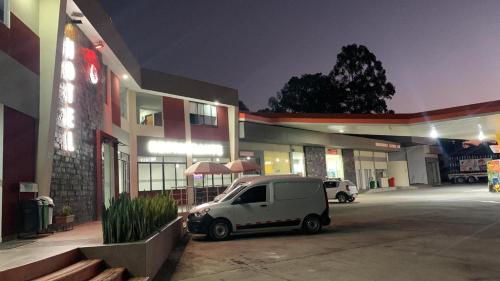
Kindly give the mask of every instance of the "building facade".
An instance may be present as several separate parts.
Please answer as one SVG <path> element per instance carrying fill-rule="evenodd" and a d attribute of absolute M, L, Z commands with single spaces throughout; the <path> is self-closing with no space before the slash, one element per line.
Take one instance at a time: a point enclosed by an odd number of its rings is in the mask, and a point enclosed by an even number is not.
<path fill-rule="evenodd" d="M 142 68 L 128 48 L 98 1 L 67 1 L 63 0 L 31 1 L 3 0 L 0 21 L 0 99 L 1 166 L 2 184 L 1 232 L 3 239 L 14 238 L 21 228 L 20 202 L 42 194 L 54 198 L 56 214 L 64 205 L 73 208 L 77 222 L 97 220 L 110 201 L 124 191 L 135 197 L 140 194 L 211 183 L 228 184 L 231 178 L 219 176 L 198 178 L 184 176 L 184 170 L 193 163 L 207 160 L 225 163 L 237 158 L 238 144 L 237 132 L 238 94 L 234 89 Z M 37 183 L 34 192 L 20 192 L 20 182 Z"/>

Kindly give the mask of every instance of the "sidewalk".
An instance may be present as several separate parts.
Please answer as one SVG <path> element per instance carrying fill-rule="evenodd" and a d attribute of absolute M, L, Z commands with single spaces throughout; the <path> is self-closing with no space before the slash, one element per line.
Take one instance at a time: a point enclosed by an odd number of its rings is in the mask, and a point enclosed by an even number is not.
<path fill-rule="evenodd" d="M 28 240 L 20 240 L 8 241 L 0 244 L 0 271 L 30 263 L 39 260 L 77 248 L 83 246 L 99 245 L 102 244 L 102 233 L 101 222 L 96 221 L 75 226 L 73 230 L 62 232 L 57 232 L 52 235 L 38 239 Z"/>

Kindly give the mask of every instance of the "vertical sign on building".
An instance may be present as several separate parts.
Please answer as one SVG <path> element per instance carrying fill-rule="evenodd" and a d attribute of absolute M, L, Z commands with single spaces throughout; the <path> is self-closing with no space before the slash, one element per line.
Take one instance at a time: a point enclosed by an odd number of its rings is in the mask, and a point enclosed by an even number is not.
<path fill-rule="evenodd" d="M 67 151 L 73 151 L 75 150 L 73 134 L 73 130 L 75 127 L 75 112 L 73 107 L 74 97 L 74 92 L 75 88 L 73 82 L 76 76 L 76 70 L 73 62 L 75 55 L 75 45 L 74 41 L 67 37 L 65 37 L 63 43 L 63 50 L 61 72 L 61 76 L 62 80 L 60 89 L 62 104 L 60 115 L 61 116 L 60 125 L 63 129 L 62 148 Z"/>

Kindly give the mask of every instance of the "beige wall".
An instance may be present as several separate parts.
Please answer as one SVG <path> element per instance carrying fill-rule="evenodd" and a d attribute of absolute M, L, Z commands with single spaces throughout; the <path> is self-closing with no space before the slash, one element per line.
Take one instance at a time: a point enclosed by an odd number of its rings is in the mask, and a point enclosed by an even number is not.
<path fill-rule="evenodd" d="M 35 34 L 39 35 L 39 16 L 40 18 L 39 10 L 39 6 L 41 12 L 49 13 L 53 10 L 46 9 L 47 2 L 53 2 L 50 0 L 10 0 L 10 8 L 12 13 L 17 17 L 32 30 Z"/>
<path fill-rule="evenodd" d="M 405 161 L 389 161 L 388 164 L 388 176 L 389 178 L 394 177 L 396 186 L 405 186 L 403 187 L 409 186 L 409 180 L 407 162 Z"/>

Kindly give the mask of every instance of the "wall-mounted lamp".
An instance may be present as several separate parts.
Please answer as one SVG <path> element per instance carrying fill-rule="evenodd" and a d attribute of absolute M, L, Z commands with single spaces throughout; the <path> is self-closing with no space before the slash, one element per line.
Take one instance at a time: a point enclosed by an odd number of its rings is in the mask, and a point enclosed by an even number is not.
<path fill-rule="evenodd" d="M 103 42 L 101 41 L 94 43 L 94 48 L 98 50 L 103 48 L 104 46 Z"/>
<path fill-rule="evenodd" d="M 122 79 L 125 80 L 126 80 L 130 77 L 126 74 L 124 74 L 123 76 L 122 74 Z"/>

